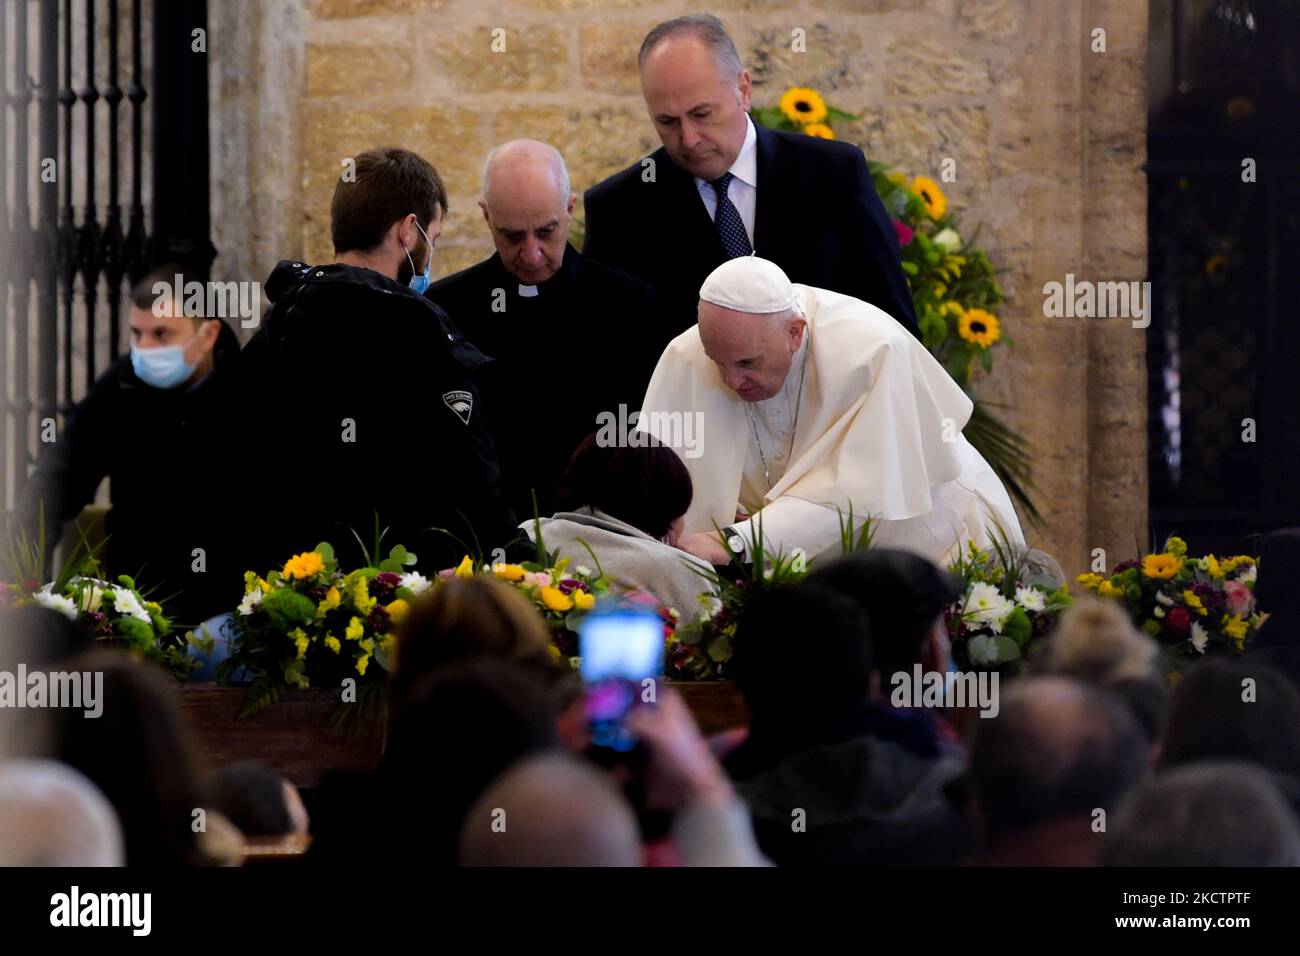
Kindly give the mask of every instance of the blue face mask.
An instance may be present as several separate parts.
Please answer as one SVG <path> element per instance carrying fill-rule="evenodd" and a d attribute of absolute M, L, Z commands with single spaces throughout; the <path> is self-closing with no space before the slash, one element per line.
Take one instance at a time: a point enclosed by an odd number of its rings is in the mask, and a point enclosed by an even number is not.
<path fill-rule="evenodd" d="M 416 225 L 428 246 L 428 261 L 422 274 L 416 274 L 414 264 L 408 249 L 406 253 L 412 269 L 412 275 L 408 285 L 417 293 L 423 295 L 432 282 L 431 272 L 433 249 L 433 245 L 424 231 L 417 222 Z"/>
<path fill-rule="evenodd" d="M 187 381 L 195 373 L 196 365 L 185 361 L 182 346 L 167 346 L 142 349 L 133 345 L 130 350 L 133 371 L 145 384 L 162 389 L 173 389 Z"/>

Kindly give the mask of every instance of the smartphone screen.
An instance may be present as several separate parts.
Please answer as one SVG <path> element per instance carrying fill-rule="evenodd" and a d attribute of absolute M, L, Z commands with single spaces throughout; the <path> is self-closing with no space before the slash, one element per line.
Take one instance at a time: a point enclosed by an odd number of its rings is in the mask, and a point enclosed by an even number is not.
<path fill-rule="evenodd" d="M 650 612 L 631 609 L 614 609 L 607 611 L 594 611 L 583 618 L 579 628 L 581 674 L 586 685 L 586 711 L 591 740 L 594 745 L 624 752 L 631 750 L 637 741 L 624 727 L 624 719 L 641 695 L 645 678 L 656 679 L 661 675 L 663 660 L 663 625 L 658 616 Z"/>

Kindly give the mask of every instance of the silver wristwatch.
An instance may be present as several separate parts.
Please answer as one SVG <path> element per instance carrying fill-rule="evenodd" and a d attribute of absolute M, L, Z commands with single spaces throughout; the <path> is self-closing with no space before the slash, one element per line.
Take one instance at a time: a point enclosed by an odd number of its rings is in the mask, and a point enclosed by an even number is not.
<path fill-rule="evenodd" d="M 745 552 L 745 543 L 743 537 L 734 527 L 729 526 L 722 529 L 722 534 L 725 544 L 729 551 L 739 557 L 743 557 Z"/>

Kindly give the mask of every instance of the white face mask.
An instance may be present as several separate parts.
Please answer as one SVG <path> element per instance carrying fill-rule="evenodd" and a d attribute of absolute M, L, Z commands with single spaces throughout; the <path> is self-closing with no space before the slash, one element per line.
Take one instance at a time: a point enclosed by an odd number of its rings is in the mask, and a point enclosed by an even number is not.
<path fill-rule="evenodd" d="M 198 331 L 185 344 L 144 348 L 132 344 L 130 351 L 133 371 L 142 382 L 153 387 L 163 389 L 174 389 L 185 383 L 195 374 L 198 362 L 188 362 L 184 356 L 185 348 L 199 341 Z"/>

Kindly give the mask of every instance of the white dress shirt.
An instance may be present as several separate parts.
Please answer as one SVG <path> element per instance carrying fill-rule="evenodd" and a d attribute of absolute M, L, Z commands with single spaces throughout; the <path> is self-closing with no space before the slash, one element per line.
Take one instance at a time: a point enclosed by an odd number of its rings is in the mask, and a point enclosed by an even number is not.
<path fill-rule="evenodd" d="M 754 233 L 756 213 L 757 167 L 756 147 L 757 137 L 753 121 L 746 116 L 747 133 L 739 155 L 729 171 L 733 176 L 728 188 L 728 197 L 736 208 L 743 223 L 752 248 L 756 248 L 754 244 Z M 708 181 L 695 177 L 695 183 L 711 220 L 716 220 L 717 198 L 714 188 Z"/>

